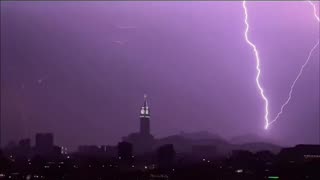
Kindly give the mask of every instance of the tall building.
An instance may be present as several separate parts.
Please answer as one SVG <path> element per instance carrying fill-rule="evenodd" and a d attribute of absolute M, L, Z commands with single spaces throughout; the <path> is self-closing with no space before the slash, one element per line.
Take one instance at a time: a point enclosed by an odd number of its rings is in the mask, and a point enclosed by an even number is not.
<path fill-rule="evenodd" d="M 140 133 L 144 135 L 149 135 L 150 133 L 150 110 L 148 106 L 147 99 L 147 95 L 144 95 L 144 102 L 142 108 L 141 106 L 140 117 Z"/>
<path fill-rule="evenodd" d="M 60 154 L 61 152 L 61 151 L 60 147 L 56 146 L 54 146 L 54 138 L 52 133 L 37 133 L 36 135 L 35 142 L 36 140 L 35 147 L 35 153 L 42 156 L 50 156 L 56 154 Z"/>
<path fill-rule="evenodd" d="M 35 144 L 37 148 L 44 149 L 52 148 L 54 145 L 53 138 L 53 134 L 51 133 L 37 133 L 36 136 L 36 144 Z"/>
<path fill-rule="evenodd" d="M 123 138 L 123 141 L 130 142 L 133 146 L 133 152 L 139 154 L 139 153 L 150 152 L 151 150 L 155 140 L 150 131 L 150 109 L 148 105 L 147 99 L 147 95 L 144 95 L 144 101 L 139 114 L 140 122 L 140 127 L 139 132 L 130 134 L 126 137 Z"/>
<path fill-rule="evenodd" d="M 161 146 L 160 146 L 157 151 L 157 155 L 158 165 L 160 169 L 163 169 L 172 168 L 175 160 L 176 153 L 172 144 L 166 144 Z"/>
<path fill-rule="evenodd" d="M 17 146 L 17 150 L 16 152 L 18 156 L 27 157 L 31 155 L 31 140 L 29 139 L 22 139 L 19 141 L 19 145 Z"/>

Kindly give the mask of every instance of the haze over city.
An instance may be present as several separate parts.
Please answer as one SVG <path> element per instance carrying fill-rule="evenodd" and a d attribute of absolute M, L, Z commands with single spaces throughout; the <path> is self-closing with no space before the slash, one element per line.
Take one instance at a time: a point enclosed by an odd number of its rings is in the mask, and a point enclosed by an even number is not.
<path fill-rule="evenodd" d="M 148 100 L 151 111 L 150 123 L 152 134 L 156 137 L 162 137 L 183 132 L 207 131 L 227 139 L 245 135 L 259 136 L 282 145 L 315 144 L 319 142 L 319 48 L 313 54 L 294 90 L 292 99 L 277 122 L 271 125 L 268 130 L 264 130 L 264 106 L 255 82 L 256 72 L 256 64 L 252 50 L 244 40 L 244 15 L 241 2 L 233 2 L 26 2 L 1 2 L 1 131 L 2 145 L 6 145 L 9 141 L 25 137 L 32 138 L 36 132 L 54 132 L 56 144 L 67 146 L 73 149 L 80 144 L 116 144 L 124 136 L 139 129 L 139 116 L 144 94 L 148 94 Z M 309 51 L 319 38 L 319 24 L 314 19 L 312 7 L 305 2 L 249 2 L 247 6 L 250 14 L 250 38 L 259 47 L 261 62 L 261 82 L 270 101 L 270 116 L 274 117 L 287 97 L 291 84 L 308 55 Z"/>

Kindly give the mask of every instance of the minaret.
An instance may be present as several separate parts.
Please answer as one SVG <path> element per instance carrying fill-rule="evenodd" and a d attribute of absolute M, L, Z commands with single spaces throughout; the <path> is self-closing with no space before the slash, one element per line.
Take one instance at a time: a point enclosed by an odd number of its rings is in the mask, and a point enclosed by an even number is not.
<path fill-rule="evenodd" d="M 144 102 L 142 108 L 141 106 L 140 117 L 140 134 L 147 135 L 151 134 L 150 133 L 150 110 L 148 106 L 147 100 L 147 96 L 145 93 L 144 98 Z"/>

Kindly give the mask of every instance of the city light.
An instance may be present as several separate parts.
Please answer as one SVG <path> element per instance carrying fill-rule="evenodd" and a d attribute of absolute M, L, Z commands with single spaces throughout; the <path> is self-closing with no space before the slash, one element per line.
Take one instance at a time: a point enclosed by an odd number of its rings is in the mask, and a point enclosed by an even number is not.
<path fill-rule="evenodd" d="M 279 176 L 268 176 L 268 179 L 279 179 Z"/>

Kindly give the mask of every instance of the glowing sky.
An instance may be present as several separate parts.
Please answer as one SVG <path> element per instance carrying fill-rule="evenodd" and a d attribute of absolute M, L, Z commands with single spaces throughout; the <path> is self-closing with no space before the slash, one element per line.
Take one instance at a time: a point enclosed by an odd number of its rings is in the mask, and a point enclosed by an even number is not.
<path fill-rule="evenodd" d="M 144 93 L 148 94 L 151 111 L 151 130 L 156 137 L 187 131 L 207 130 L 228 137 L 252 133 L 289 144 L 304 143 L 317 143 L 319 135 L 319 50 L 315 51 L 313 56 L 296 85 L 292 100 L 280 118 L 267 132 L 263 130 L 263 104 L 255 83 L 255 61 L 250 48 L 243 39 L 244 28 L 242 2 L 1 2 L 1 113 L 3 143 L 23 137 L 30 137 L 37 132 L 55 132 L 57 144 L 74 146 L 80 144 L 106 144 L 118 142 L 121 137 L 138 129 L 138 119 Z M 312 47 L 319 38 L 319 25 L 314 19 L 312 7 L 304 2 L 249 2 L 247 5 L 250 10 L 250 37 L 259 48 L 261 60 L 261 81 L 270 102 L 270 115 L 274 117 L 287 97 L 291 84 Z"/>

